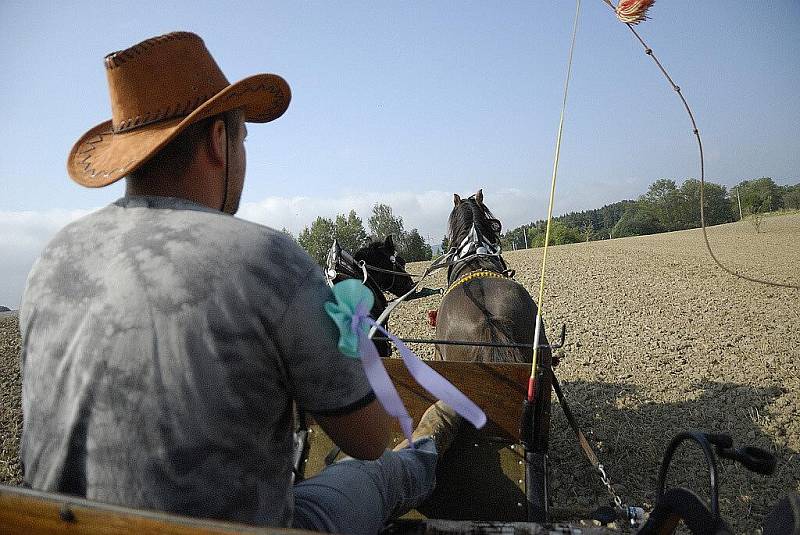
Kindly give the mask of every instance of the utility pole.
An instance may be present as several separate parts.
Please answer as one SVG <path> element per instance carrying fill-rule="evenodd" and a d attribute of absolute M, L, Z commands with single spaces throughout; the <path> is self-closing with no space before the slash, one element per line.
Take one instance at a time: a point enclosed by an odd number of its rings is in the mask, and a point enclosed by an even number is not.
<path fill-rule="evenodd" d="M 527 230 L 523 225 L 523 232 L 525 247 L 525 249 L 528 249 Z"/>
<path fill-rule="evenodd" d="M 738 185 L 736 188 L 736 191 L 738 206 L 740 214 L 740 221 L 743 219 L 741 203 L 740 199 Z"/>

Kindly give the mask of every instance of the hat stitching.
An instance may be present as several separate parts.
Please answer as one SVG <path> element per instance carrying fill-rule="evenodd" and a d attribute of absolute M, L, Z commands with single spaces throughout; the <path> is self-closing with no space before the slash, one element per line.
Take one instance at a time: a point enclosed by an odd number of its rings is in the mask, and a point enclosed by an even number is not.
<path fill-rule="evenodd" d="M 89 143 L 85 143 L 82 147 L 80 151 L 76 153 L 80 155 L 87 154 L 92 151 L 96 148 L 94 145 L 90 146 L 89 147 L 84 149 L 83 147 L 84 147 Z"/>
<path fill-rule="evenodd" d="M 98 174 L 105 172 L 105 177 L 112 171 L 102 171 L 98 172 L 95 168 L 92 167 L 92 161 L 91 163 L 92 156 L 91 152 L 96 149 L 95 145 L 101 142 L 104 138 L 104 134 L 99 134 L 93 138 L 85 142 L 84 147 L 88 145 L 90 147 L 81 151 L 80 154 L 87 154 L 79 163 L 84 164 L 84 173 L 93 178 Z"/>
<path fill-rule="evenodd" d="M 165 109 L 153 112 L 147 112 L 142 115 L 138 115 L 133 118 L 122 120 L 117 128 L 113 128 L 113 133 L 120 133 L 160 121 L 172 119 L 189 115 L 189 113 L 197 108 L 200 104 L 210 99 L 209 95 L 203 95 L 192 100 L 188 100 L 183 103 L 174 104 L 176 110 L 172 111 L 172 103 Z"/>
<path fill-rule="evenodd" d="M 109 54 L 105 57 L 106 69 L 111 70 L 123 64 L 157 45 L 165 43 L 165 42 L 189 38 L 198 38 L 196 35 L 189 32 L 173 32 L 164 35 L 148 39 L 127 49 Z"/>
<path fill-rule="evenodd" d="M 129 160 L 122 166 L 116 168 L 99 171 L 93 167 L 91 162 L 92 156 L 90 153 L 95 149 L 95 145 L 103 141 L 103 134 L 97 134 L 97 136 L 85 142 L 85 145 L 90 145 L 90 148 L 82 152 L 87 154 L 80 163 L 85 164 L 83 167 L 83 172 L 91 178 L 94 178 L 98 175 L 107 178 L 113 174 L 123 173 L 134 160 Z"/>
<path fill-rule="evenodd" d="M 282 90 L 272 83 L 262 83 L 264 82 L 251 86 L 243 86 L 240 90 L 231 92 L 227 95 L 225 100 L 226 102 L 234 98 L 249 92 L 255 92 L 259 90 L 262 90 L 271 94 L 277 97 L 283 97 L 283 93 Z M 275 99 L 266 111 L 264 115 L 268 115 L 278 108 L 278 102 L 282 102 L 282 99 Z"/>

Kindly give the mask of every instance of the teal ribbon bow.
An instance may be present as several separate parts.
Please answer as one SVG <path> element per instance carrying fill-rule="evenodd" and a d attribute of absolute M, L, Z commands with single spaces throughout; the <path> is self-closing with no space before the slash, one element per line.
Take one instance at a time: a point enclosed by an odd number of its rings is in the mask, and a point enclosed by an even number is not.
<path fill-rule="evenodd" d="M 355 279 L 347 279 L 334 285 L 332 289 L 336 302 L 325 302 L 324 307 L 326 312 L 332 319 L 338 328 L 340 335 L 338 346 L 340 352 L 349 357 L 358 359 L 359 338 L 357 333 L 359 328 L 367 335 L 370 326 L 361 320 L 368 315 L 374 303 L 374 297 L 371 291 L 362 283 Z"/>

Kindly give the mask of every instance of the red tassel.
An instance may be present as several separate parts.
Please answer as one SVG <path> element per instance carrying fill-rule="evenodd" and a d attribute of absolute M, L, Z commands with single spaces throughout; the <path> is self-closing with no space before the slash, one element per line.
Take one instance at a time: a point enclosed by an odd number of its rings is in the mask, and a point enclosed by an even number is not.
<path fill-rule="evenodd" d="M 620 21 L 630 24 L 637 24 L 649 18 L 646 15 L 647 10 L 655 3 L 655 0 L 620 0 L 615 10 Z"/>
<path fill-rule="evenodd" d="M 438 311 L 434 309 L 435 310 L 429 310 L 427 314 L 427 317 L 429 325 L 433 327 L 436 327 L 437 321 L 437 317 Z"/>

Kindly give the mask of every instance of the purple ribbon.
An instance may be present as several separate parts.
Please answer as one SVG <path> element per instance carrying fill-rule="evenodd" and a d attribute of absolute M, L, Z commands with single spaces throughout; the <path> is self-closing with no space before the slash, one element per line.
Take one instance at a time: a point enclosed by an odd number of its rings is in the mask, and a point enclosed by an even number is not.
<path fill-rule="evenodd" d="M 394 342 L 410 375 L 427 391 L 435 398 L 440 399 L 449 405 L 457 413 L 477 428 L 482 428 L 486 422 L 485 413 L 464 394 L 437 372 L 428 366 L 399 339 L 369 317 L 365 306 L 359 303 L 352 317 L 351 326 L 353 333 L 357 335 L 359 352 L 367 378 L 376 396 L 388 414 L 398 418 L 401 428 L 411 447 L 413 447 L 411 436 L 413 422 L 406 409 L 379 356 L 374 344 L 361 327 L 363 321 L 376 328 Z"/>

